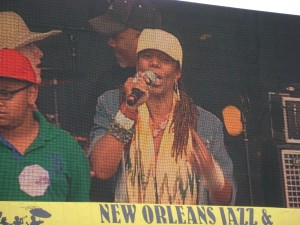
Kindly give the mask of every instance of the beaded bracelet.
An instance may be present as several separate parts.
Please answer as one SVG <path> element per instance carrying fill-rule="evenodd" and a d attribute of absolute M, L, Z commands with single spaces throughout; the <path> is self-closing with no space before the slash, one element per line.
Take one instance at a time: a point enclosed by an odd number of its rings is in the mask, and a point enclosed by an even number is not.
<path fill-rule="evenodd" d="M 133 133 L 133 128 L 127 129 L 126 129 L 119 124 L 114 121 L 114 122 L 110 124 L 108 131 L 108 133 L 115 137 L 117 140 L 123 143 L 127 143 L 131 140 Z"/>

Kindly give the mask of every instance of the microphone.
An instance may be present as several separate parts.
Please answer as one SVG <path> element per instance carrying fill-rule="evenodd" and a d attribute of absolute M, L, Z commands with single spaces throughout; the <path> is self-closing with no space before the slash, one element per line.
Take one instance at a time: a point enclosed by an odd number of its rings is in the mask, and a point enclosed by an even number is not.
<path fill-rule="evenodd" d="M 132 93 L 128 96 L 127 100 L 127 104 L 131 106 L 135 105 L 137 102 L 145 93 L 140 90 L 136 88 L 133 88 Z M 148 77 L 149 81 L 148 80 L 147 85 L 152 86 L 154 83 L 156 79 L 156 74 L 151 71 L 145 71 L 145 72 L 141 74 L 144 75 Z"/>

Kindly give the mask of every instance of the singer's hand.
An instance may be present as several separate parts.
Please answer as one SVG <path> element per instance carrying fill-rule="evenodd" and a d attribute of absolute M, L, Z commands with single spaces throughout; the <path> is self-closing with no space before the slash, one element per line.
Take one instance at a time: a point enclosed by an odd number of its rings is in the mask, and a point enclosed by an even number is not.
<path fill-rule="evenodd" d="M 194 129 L 191 129 L 192 136 L 194 143 L 193 141 L 194 152 L 192 160 L 192 164 L 197 173 L 202 177 L 209 178 L 211 175 L 211 169 L 213 166 L 213 160 L 212 156 L 203 142 L 200 138 L 197 133 Z"/>
<path fill-rule="evenodd" d="M 223 172 L 220 166 L 213 158 L 211 154 L 207 148 L 194 129 L 191 130 L 192 134 L 193 140 L 194 153 L 191 160 L 192 166 L 196 173 L 202 178 L 204 183 L 208 189 L 212 202 L 212 204 L 219 205 L 228 205 L 232 198 L 233 188 L 233 184 L 230 180 L 225 177 Z"/>
<path fill-rule="evenodd" d="M 214 160 L 212 156 L 207 148 L 194 129 L 191 129 L 193 141 L 195 142 L 193 143 L 194 149 L 194 153 L 192 159 L 192 165 L 198 175 L 206 180 L 208 186 L 211 191 L 220 190 L 222 189 L 224 184 L 224 180 L 223 173 L 218 165 Z"/>
<path fill-rule="evenodd" d="M 133 89 L 137 89 L 144 93 L 142 97 L 139 99 L 135 105 L 131 106 L 132 108 L 137 109 L 138 106 L 146 102 L 149 96 L 148 90 L 149 92 L 150 86 L 147 84 L 149 83 L 149 79 L 148 77 L 143 75 L 138 75 L 140 76 L 130 77 L 128 78 L 124 85 L 124 87 L 127 99 L 132 93 Z"/>

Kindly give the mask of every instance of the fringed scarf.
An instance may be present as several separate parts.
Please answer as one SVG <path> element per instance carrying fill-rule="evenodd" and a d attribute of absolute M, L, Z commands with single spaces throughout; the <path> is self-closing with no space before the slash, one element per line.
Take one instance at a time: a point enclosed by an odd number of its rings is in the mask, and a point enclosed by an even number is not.
<path fill-rule="evenodd" d="M 197 194 L 196 176 L 192 169 L 190 162 L 190 158 L 193 151 L 191 131 L 189 134 L 189 138 L 187 148 L 186 150 L 187 154 L 184 154 L 176 160 L 174 156 L 172 156 L 172 146 L 174 139 L 174 133 L 171 120 L 169 120 L 162 138 L 156 164 L 155 161 L 155 154 L 152 133 L 149 123 L 149 111 L 145 103 L 138 108 L 138 117 L 135 129 L 135 134 L 132 140 L 126 165 L 127 169 L 127 193 L 129 202 L 156 204 L 196 204 Z M 173 106 L 177 101 L 176 97 L 174 97 Z M 173 111 L 172 114 L 171 118 L 173 118 Z"/>

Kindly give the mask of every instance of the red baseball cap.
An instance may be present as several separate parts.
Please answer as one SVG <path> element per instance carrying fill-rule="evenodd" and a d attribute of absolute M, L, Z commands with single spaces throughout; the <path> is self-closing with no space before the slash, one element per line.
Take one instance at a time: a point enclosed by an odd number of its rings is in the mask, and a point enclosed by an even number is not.
<path fill-rule="evenodd" d="M 32 67 L 30 62 L 26 57 L 16 50 L 12 49 L 0 49 L 0 77 L 11 78 L 19 80 L 24 81 L 30 82 L 34 84 L 38 84 L 36 75 Z"/>

